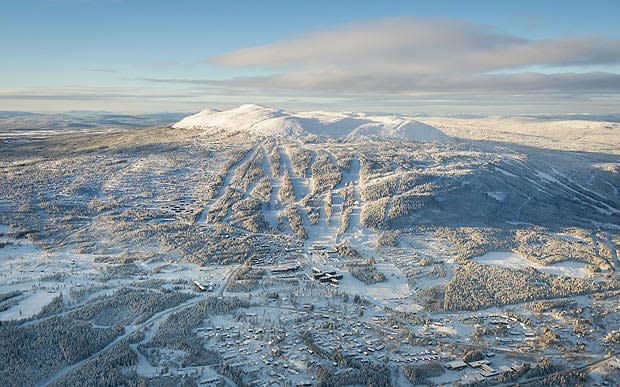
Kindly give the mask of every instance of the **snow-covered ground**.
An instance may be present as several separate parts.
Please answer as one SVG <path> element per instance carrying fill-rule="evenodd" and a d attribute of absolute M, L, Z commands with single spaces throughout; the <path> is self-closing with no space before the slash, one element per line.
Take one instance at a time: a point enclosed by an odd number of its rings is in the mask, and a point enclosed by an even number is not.
<path fill-rule="evenodd" d="M 509 268 L 520 269 L 532 267 L 539 271 L 555 275 L 583 278 L 587 277 L 589 274 L 585 263 L 576 261 L 565 261 L 546 266 L 539 265 L 517 254 L 510 252 L 493 251 L 472 259 L 478 263 L 499 266 Z"/>
<path fill-rule="evenodd" d="M 2 320 L 7 321 L 25 319 L 35 315 L 41 311 L 43 307 L 50 303 L 57 295 L 55 292 L 53 293 L 42 291 L 38 291 L 31 294 L 20 300 L 18 304 L 0 313 L 0 321 Z"/>
<path fill-rule="evenodd" d="M 394 264 L 387 262 L 378 262 L 376 265 L 376 270 L 384 274 L 387 280 L 383 282 L 367 285 L 357 280 L 350 273 L 343 273 L 344 277 L 340 284 L 340 290 L 350 294 L 364 296 L 380 305 L 393 307 L 400 306 L 404 310 L 418 312 L 421 308 L 416 305 L 411 305 L 404 300 L 411 295 L 411 292 L 406 278 L 403 274 Z"/>
<path fill-rule="evenodd" d="M 481 140 L 489 140 L 505 142 L 511 142 L 523 145 L 552 149 L 597 152 L 620 152 L 620 124 L 612 122 L 591 121 L 562 119 L 548 119 L 532 117 L 493 117 L 465 118 L 421 117 L 417 119 L 443 131 L 448 135 L 464 139 Z"/>
<path fill-rule="evenodd" d="M 223 284 L 236 265 L 207 265 L 202 267 L 195 264 L 151 259 L 136 263 L 136 268 L 141 275 L 137 276 L 106 276 L 106 268 L 113 267 L 113 263 L 102 262 L 97 258 L 104 258 L 98 255 L 77 253 L 68 248 L 51 251 L 45 251 L 27 239 L 2 236 L 0 242 L 11 242 L 0 250 L 0 294 L 19 290 L 22 294 L 9 300 L 11 306 L 0 313 L 0 321 L 18 320 L 32 317 L 38 313 L 56 297 L 62 293 L 66 303 L 70 298 L 70 290 L 80 288 L 88 288 L 91 294 L 87 299 L 110 294 L 124 286 L 131 287 L 142 281 L 157 280 L 162 281 L 164 287 L 172 287 L 178 280 L 189 281 L 197 280 L 205 285 L 212 283 L 216 285 Z M 6 226 L 1 226 L 0 231 L 5 235 L 10 229 Z"/>
<path fill-rule="evenodd" d="M 173 126 L 177 128 L 197 128 L 236 131 L 240 130 L 259 136 L 301 137 L 312 136 L 324 136 L 345 138 L 349 140 L 364 137 L 398 138 L 421 141 L 446 141 L 450 139 L 445 134 L 431 126 L 405 116 L 387 115 L 380 116 L 361 113 L 306 112 L 296 113 L 291 113 L 276 109 L 252 104 L 248 104 L 226 111 L 220 111 L 208 109 L 187 117 Z"/>

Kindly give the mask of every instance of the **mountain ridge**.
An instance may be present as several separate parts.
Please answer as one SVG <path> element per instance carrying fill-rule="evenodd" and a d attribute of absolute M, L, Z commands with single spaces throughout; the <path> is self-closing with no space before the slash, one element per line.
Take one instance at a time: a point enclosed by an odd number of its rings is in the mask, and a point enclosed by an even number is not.
<path fill-rule="evenodd" d="M 430 142 L 446 142 L 451 138 L 436 128 L 405 116 L 393 115 L 370 115 L 363 113 L 331 112 L 317 111 L 290 113 L 280 109 L 253 104 L 247 104 L 233 109 L 222 111 L 211 109 L 206 109 L 185 118 L 173 125 L 174 128 L 182 128 L 215 129 L 237 131 L 245 131 L 252 135 L 270 137 L 333 137 L 351 140 L 365 137 L 394 138 L 406 140 Z"/>

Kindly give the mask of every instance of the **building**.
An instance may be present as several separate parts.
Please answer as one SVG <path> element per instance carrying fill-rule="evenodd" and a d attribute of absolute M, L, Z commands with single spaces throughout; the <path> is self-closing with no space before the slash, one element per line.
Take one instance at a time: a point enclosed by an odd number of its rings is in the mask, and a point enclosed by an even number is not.
<path fill-rule="evenodd" d="M 455 360 L 444 364 L 445 367 L 450 370 L 459 370 L 463 369 L 467 367 L 467 363 L 461 360 Z"/>
<path fill-rule="evenodd" d="M 205 292 L 206 290 L 206 288 L 201 284 L 197 281 L 193 281 L 194 286 L 201 292 Z"/>

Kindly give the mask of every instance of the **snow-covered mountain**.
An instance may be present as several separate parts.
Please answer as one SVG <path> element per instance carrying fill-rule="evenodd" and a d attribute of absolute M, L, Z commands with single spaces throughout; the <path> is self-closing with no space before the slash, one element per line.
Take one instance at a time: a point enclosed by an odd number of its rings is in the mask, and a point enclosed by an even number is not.
<path fill-rule="evenodd" d="M 435 142 L 442 142 L 450 139 L 443 132 L 431 126 L 407 117 L 394 115 L 382 116 L 359 113 L 311 112 L 290 113 L 281 110 L 253 104 L 246 104 L 234 109 L 223 111 L 208 109 L 187 117 L 175 124 L 174 128 L 191 128 L 214 129 L 237 131 L 246 131 L 252 135 L 272 137 L 304 137 L 311 136 L 344 138 L 350 140 L 363 137 L 396 138 L 418 141 Z"/>

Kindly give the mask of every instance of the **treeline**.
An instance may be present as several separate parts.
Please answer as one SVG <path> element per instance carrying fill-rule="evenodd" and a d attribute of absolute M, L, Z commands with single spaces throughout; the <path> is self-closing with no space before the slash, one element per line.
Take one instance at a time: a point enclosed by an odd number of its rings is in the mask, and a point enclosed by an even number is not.
<path fill-rule="evenodd" d="M 460 262 L 464 262 L 472 258 L 480 256 L 490 251 L 510 251 L 515 247 L 513 231 L 492 227 L 443 227 L 436 230 L 438 236 L 447 239 L 454 244 L 457 250 L 457 257 Z"/>
<path fill-rule="evenodd" d="M 537 271 L 533 268 L 527 268 L 522 270 L 505 268 L 488 265 L 481 265 L 474 262 L 467 262 L 460 266 L 455 267 L 451 282 L 446 286 L 444 306 L 445 310 L 476 310 L 492 306 L 498 306 L 542 299 L 559 298 L 575 295 L 599 292 L 620 288 L 620 283 L 617 279 L 604 282 L 597 282 L 576 278 L 555 276 Z"/>
<path fill-rule="evenodd" d="M 304 178 L 308 177 L 307 171 L 309 170 L 311 159 L 312 161 L 312 153 L 307 149 L 301 147 L 286 145 L 285 149 L 291 161 L 292 166 L 294 171 L 297 176 Z"/>
<path fill-rule="evenodd" d="M 342 175 L 338 166 L 332 162 L 326 152 L 320 151 L 317 155 L 316 159 L 312 165 L 311 169 L 312 171 L 312 193 L 320 193 L 332 191 L 340 181 L 342 177 Z"/>
<path fill-rule="evenodd" d="M 278 149 L 278 147 L 274 146 L 269 153 L 268 156 L 271 168 L 271 172 L 273 176 L 278 176 L 281 166 L 281 158 Z"/>
<path fill-rule="evenodd" d="M 160 360 L 159 352 L 161 348 L 180 350 L 188 354 L 181 363 L 181 367 L 198 366 L 216 363 L 221 361 L 217 352 L 205 349 L 203 342 L 195 337 L 192 331 L 197 327 L 203 324 L 203 320 L 216 315 L 227 314 L 241 307 L 247 307 L 248 303 L 237 298 L 224 298 L 210 297 L 170 315 L 163 320 L 153 338 L 146 343 L 138 346 L 138 350 L 146 356 L 150 362 L 157 364 Z"/>
<path fill-rule="evenodd" d="M 139 323 L 146 320 L 156 313 L 175 306 L 193 297 L 191 294 L 166 290 L 161 291 L 136 290 L 132 289 L 122 288 L 110 296 L 104 296 L 91 302 L 69 314 L 72 319 L 83 321 L 93 321 L 98 325 L 108 325 L 121 324 L 126 325 L 135 320 Z"/>
<path fill-rule="evenodd" d="M 516 250 L 523 256 L 532 261 L 543 265 L 547 265 L 568 260 L 575 260 L 593 264 L 596 266 L 606 265 L 611 263 L 597 256 L 596 251 L 600 252 L 606 247 L 606 243 L 601 243 L 595 249 L 592 243 L 575 238 L 575 240 L 569 240 L 561 238 L 555 235 L 552 235 L 539 228 L 524 230 L 517 230 L 514 237 L 516 242 Z"/>
<path fill-rule="evenodd" d="M 13 290 L 15 291 L 11 291 L 4 293 L 0 294 L 0 303 L 15 297 L 17 297 L 23 294 L 23 292 L 18 290 Z"/>
<path fill-rule="evenodd" d="M 318 356 L 332 361 L 338 364 L 340 369 L 348 369 L 348 371 L 335 373 L 331 368 L 320 366 L 316 372 L 316 387 L 333 387 L 347 385 L 386 386 L 392 386 L 389 369 L 386 366 L 373 363 L 362 364 L 351 357 L 344 356 L 341 351 L 337 350 L 333 351 L 325 351 L 319 346 L 315 344 L 311 331 L 303 331 L 300 333 L 303 343 Z"/>
<path fill-rule="evenodd" d="M 15 386 L 33 385 L 66 366 L 82 360 L 99 351 L 123 332 L 123 325 L 117 325 L 107 328 L 93 328 L 89 322 L 77 321 L 68 317 L 59 317 L 55 316 L 30 325 L 12 326 L 0 325 L 0 378 L 6 387 Z"/>
<path fill-rule="evenodd" d="M 354 204 L 354 189 L 351 181 L 343 187 L 339 189 L 339 193 L 342 199 L 341 215 L 340 224 L 338 231 L 339 235 L 347 232 L 349 227 L 350 221 L 350 216 L 352 212 L 352 207 Z"/>
<path fill-rule="evenodd" d="M 237 201 L 232 207 L 231 223 L 243 228 L 251 232 L 257 233 L 258 232 L 266 232 L 270 230 L 270 226 L 265 219 L 262 209 L 263 203 L 254 197 L 249 197 L 245 199 Z"/>
<path fill-rule="evenodd" d="M 127 340 L 122 340 L 104 353 L 89 361 L 58 379 L 50 386 L 55 387 L 69 386 L 76 387 L 115 387 L 119 386 L 134 387 L 145 387 L 149 386 L 149 380 L 138 375 L 135 370 L 128 370 L 127 368 L 137 365 L 137 354 L 130 348 Z"/>
<path fill-rule="evenodd" d="M 258 182 L 251 191 L 250 196 L 255 198 L 264 203 L 269 203 L 271 199 L 272 189 L 271 183 L 269 178 L 263 176 Z"/>
<path fill-rule="evenodd" d="M 432 207 L 435 203 L 435 196 L 431 193 L 420 193 L 406 192 L 402 194 L 395 195 L 392 200 L 392 205 L 388 211 L 386 219 L 390 221 L 394 220 L 414 214 L 416 210 L 420 210 L 424 208 Z"/>
<path fill-rule="evenodd" d="M 368 201 L 372 201 L 377 200 L 381 198 L 394 196 L 397 192 L 397 188 L 399 177 L 397 176 L 388 176 L 390 177 L 381 178 L 371 182 L 365 185 L 361 191 L 361 196 L 363 200 Z"/>
<path fill-rule="evenodd" d="M 387 157 L 379 159 L 370 158 L 376 156 L 376 149 L 371 157 L 367 154 L 360 156 L 360 180 L 363 184 L 375 178 L 381 177 L 391 172 L 392 172 L 395 166 L 391 159 Z"/>
<path fill-rule="evenodd" d="M 240 165 L 235 171 L 231 181 L 230 185 L 241 189 L 246 192 L 254 182 L 265 176 L 263 168 L 264 155 L 263 152 L 255 151 L 253 156 L 249 158 L 246 162 Z"/>
<path fill-rule="evenodd" d="M 360 221 L 364 227 L 375 229 L 379 229 L 384 225 L 386 209 L 389 202 L 390 198 L 385 197 L 371 202 L 365 202 L 362 208 L 360 215 Z"/>
<path fill-rule="evenodd" d="M 230 187 L 226 187 L 224 192 L 222 196 L 210 207 L 209 212 L 207 219 L 208 222 L 211 223 L 221 222 L 228 213 L 229 209 L 237 202 L 243 198 L 243 191 Z"/>
<path fill-rule="evenodd" d="M 220 264 L 229 264 L 238 263 L 244 261 L 249 255 L 254 253 L 255 245 L 252 239 L 252 234 L 237 234 L 238 230 L 234 229 L 231 225 L 220 223 L 216 225 L 217 233 L 198 238 L 194 232 L 192 235 L 192 240 L 185 243 L 185 239 L 186 235 L 182 235 L 179 243 L 183 243 L 176 249 L 186 261 L 200 265 L 216 262 Z M 236 234 L 229 237 L 225 237 L 226 234 Z"/>
<path fill-rule="evenodd" d="M 320 216 L 320 198 L 316 193 L 312 193 L 302 198 L 301 204 L 306 211 L 309 222 L 314 225 L 318 224 Z"/>
<path fill-rule="evenodd" d="M 286 209 L 286 216 L 287 214 L 289 224 L 293 232 L 298 239 L 307 239 L 308 235 L 306 230 L 304 226 L 300 210 L 296 204 L 290 204 Z"/>
<path fill-rule="evenodd" d="M 427 378 L 440 376 L 444 374 L 445 372 L 442 366 L 437 362 L 432 362 L 421 365 L 405 365 L 403 368 L 403 374 L 408 381 L 413 385 L 426 385 L 431 383 Z"/>
<path fill-rule="evenodd" d="M 184 347 L 186 337 L 190 336 L 192 330 L 203 323 L 203 321 L 209 317 L 229 313 L 235 309 L 248 306 L 247 301 L 243 301 L 235 297 L 231 298 L 225 298 L 209 297 L 195 304 L 177 312 L 169 315 L 160 325 L 153 339 L 147 343 L 147 347 L 156 347 L 179 348 Z"/>
<path fill-rule="evenodd" d="M 368 261 L 358 263 L 348 264 L 347 267 L 351 275 L 358 280 L 366 284 L 366 285 L 370 285 L 386 281 L 387 279 L 382 272 L 377 271 L 376 266 L 373 262 Z"/>
<path fill-rule="evenodd" d="M 393 385 L 390 378 L 390 371 L 385 365 L 369 364 L 359 368 L 354 368 L 348 372 L 344 372 L 339 374 L 334 373 L 331 369 L 324 367 L 319 368 L 316 374 L 316 387 L 336 387 L 348 385 L 364 385 L 370 387 L 390 387 Z"/>
<path fill-rule="evenodd" d="M 380 234 L 377 240 L 377 248 L 386 247 L 398 247 L 398 239 L 397 239 L 400 234 L 400 230 L 394 230 L 392 231 L 385 231 Z"/>
<path fill-rule="evenodd" d="M 282 186 L 278 192 L 278 201 L 283 204 L 288 204 L 296 201 L 296 197 L 291 178 L 288 169 L 285 169 L 283 176 Z"/>

